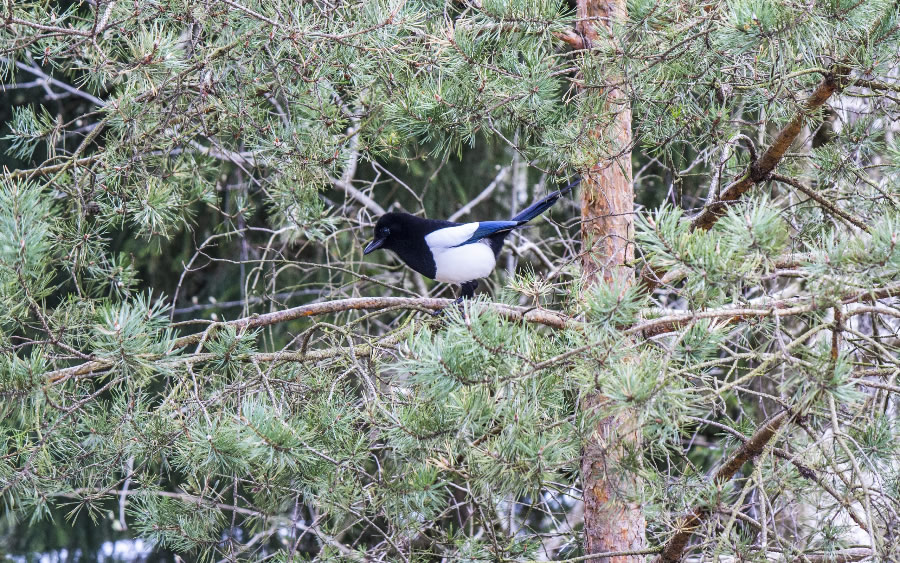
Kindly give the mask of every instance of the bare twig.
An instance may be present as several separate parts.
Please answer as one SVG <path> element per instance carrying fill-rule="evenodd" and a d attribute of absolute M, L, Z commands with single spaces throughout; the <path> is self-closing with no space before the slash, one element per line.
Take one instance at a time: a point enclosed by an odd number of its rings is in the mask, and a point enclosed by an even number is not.
<path fill-rule="evenodd" d="M 869 232 L 868 226 L 858 219 L 841 210 L 831 202 L 797 180 L 778 174 L 772 174 L 770 179 L 790 185 L 818 203 L 830 213 L 842 219 L 864 231 Z"/>
<path fill-rule="evenodd" d="M 46 74 L 36 65 L 28 65 L 16 60 L 12 61 L 17 68 L 38 77 L 46 82 L 93 103 L 101 107 L 106 106 L 106 102 L 90 94 L 54 78 Z M 8 58 L 0 56 L 0 61 L 7 65 L 11 62 Z"/>
<path fill-rule="evenodd" d="M 465 205 L 451 215 L 448 219 L 450 221 L 455 221 L 469 213 L 477 205 L 493 193 L 493 192 L 503 180 L 509 171 L 509 166 L 501 168 L 493 180 L 489 183 L 487 187 L 474 198 Z"/>
<path fill-rule="evenodd" d="M 330 178 L 330 181 L 333 186 L 345 192 L 347 195 L 361 204 L 372 213 L 379 216 L 385 214 L 386 210 L 362 191 L 354 187 L 351 183 L 335 178 Z"/>

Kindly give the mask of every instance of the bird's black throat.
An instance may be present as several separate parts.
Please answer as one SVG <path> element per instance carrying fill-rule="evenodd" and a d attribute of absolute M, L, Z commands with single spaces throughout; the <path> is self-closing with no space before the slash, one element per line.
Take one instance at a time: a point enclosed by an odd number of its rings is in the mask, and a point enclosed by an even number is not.
<path fill-rule="evenodd" d="M 380 248 L 392 251 L 410 268 L 430 279 L 434 279 L 436 275 L 436 265 L 431 251 L 424 237 L 437 230 L 448 227 L 458 226 L 460 223 L 440 220 L 426 219 L 407 214 L 396 213 L 386 217 L 383 225 L 389 229 L 390 236 L 384 240 Z"/>

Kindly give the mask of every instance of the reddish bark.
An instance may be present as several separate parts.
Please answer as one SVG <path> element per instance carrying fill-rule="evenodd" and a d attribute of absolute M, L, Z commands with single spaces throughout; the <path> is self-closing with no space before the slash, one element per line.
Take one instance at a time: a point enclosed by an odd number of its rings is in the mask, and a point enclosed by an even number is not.
<path fill-rule="evenodd" d="M 611 123 L 599 123 L 593 134 L 602 140 L 609 156 L 594 166 L 585 174 L 582 184 L 582 233 L 583 269 L 586 285 L 616 282 L 626 285 L 634 284 L 634 274 L 631 264 L 633 257 L 633 184 L 630 146 L 632 141 L 630 104 L 624 92 L 614 85 L 600 92 L 587 94 L 605 96 L 606 107 L 612 118 Z M 595 433 L 584 446 L 581 465 L 585 510 L 584 519 L 585 553 L 635 551 L 645 548 L 645 520 L 640 506 L 628 500 L 635 486 L 616 466 L 628 447 L 637 443 L 638 429 L 633 417 L 627 413 L 618 417 L 604 419 L 598 425 Z M 626 17 L 625 0 L 579 0 L 577 8 L 578 30 L 583 38 L 585 47 L 612 40 L 611 26 L 613 21 L 620 21 Z M 594 413 L 607 399 L 595 389 L 583 402 L 582 409 Z M 621 563 L 642 561 L 640 555 L 620 555 L 611 557 L 597 557 L 589 561 Z M 610 75 L 608 84 L 620 82 Z"/>

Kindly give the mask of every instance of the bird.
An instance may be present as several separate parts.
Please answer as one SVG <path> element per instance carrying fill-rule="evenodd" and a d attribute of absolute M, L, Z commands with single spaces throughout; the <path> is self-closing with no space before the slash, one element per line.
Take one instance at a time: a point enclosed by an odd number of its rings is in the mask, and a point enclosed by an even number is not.
<path fill-rule="evenodd" d="M 380 216 L 375 225 L 373 240 L 364 248 L 364 256 L 380 249 L 392 251 L 411 269 L 430 279 L 460 285 L 460 290 L 457 302 L 473 297 L 480 279 L 488 277 L 493 270 L 506 238 L 512 231 L 525 225 L 555 204 L 557 200 L 580 183 L 580 176 L 560 190 L 554 192 L 537 201 L 508 221 L 484 221 L 464 223 L 422 218 L 407 213 L 389 212 Z"/>

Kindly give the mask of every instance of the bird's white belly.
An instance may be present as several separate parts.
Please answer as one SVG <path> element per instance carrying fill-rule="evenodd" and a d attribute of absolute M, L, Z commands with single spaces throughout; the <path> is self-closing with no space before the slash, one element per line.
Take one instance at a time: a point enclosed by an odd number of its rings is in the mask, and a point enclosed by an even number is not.
<path fill-rule="evenodd" d="M 480 242 L 456 247 L 437 249 L 432 249 L 433 256 L 436 267 L 435 279 L 438 281 L 459 284 L 489 276 L 495 267 L 496 261 L 495 255 L 488 245 Z"/>

